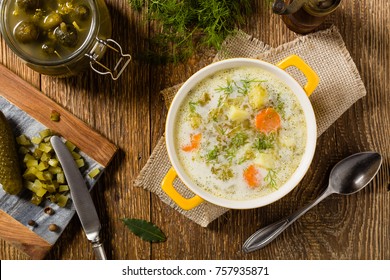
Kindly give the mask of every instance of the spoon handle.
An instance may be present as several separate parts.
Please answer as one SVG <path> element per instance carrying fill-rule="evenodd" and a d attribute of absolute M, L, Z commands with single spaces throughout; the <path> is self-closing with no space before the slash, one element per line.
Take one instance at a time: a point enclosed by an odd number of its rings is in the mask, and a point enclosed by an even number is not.
<path fill-rule="evenodd" d="M 319 197 L 312 202 L 295 212 L 289 216 L 258 230 L 247 239 L 243 245 L 243 252 L 248 253 L 263 248 L 271 242 L 289 226 L 308 211 L 328 196 L 333 193 L 330 188 L 327 188 Z"/>

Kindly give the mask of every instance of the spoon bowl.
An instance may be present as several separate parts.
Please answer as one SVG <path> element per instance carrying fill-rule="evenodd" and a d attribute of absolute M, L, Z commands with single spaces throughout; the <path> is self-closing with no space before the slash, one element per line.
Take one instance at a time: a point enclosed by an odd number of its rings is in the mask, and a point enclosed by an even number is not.
<path fill-rule="evenodd" d="M 379 170 L 382 163 L 382 156 L 376 152 L 360 152 L 352 155 L 342 160 L 334 166 L 330 174 L 328 187 L 325 190 L 318 198 L 301 209 L 287 217 L 263 228 L 257 231 L 246 240 L 243 246 L 243 251 L 247 253 L 263 248 L 272 241 L 291 224 L 324 199 L 333 193 L 347 195 L 355 193 L 359 191 L 369 184 L 376 175 Z"/>
<path fill-rule="evenodd" d="M 375 152 L 360 152 L 352 155 L 344 159 L 335 165 L 332 170 L 330 174 L 329 181 L 329 185 L 334 191 L 334 193 L 348 195 L 359 191 L 363 188 L 374 178 L 380 167 L 382 162 L 382 158 L 380 154 Z"/>

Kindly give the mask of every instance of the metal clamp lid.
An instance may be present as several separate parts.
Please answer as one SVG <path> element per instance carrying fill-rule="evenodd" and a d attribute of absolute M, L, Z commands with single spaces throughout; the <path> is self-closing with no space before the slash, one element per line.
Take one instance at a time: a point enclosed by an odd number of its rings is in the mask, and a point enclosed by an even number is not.
<path fill-rule="evenodd" d="M 113 80 L 117 80 L 130 62 L 131 60 L 131 54 L 123 54 L 122 48 L 115 40 L 109 39 L 103 40 L 99 38 L 96 38 L 97 43 L 91 52 L 84 55 L 90 58 L 90 66 L 93 70 L 99 74 L 104 75 L 109 74 Z M 111 69 L 100 62 L 99 59 L 105 51 L 106 49 L 114 51 L 119 57 L 113 69 Z M 95 65 L 96 64 L 102 68 L 107 71 L 101 71 L 96 68 Z"/>
<path fill-rule="evenodd" d="M 275 0 L 272 7 L 274 13 L 277 14 L 281 15 L 290 14 L 297 12 L 308 0 L 294 0 L 288 5 L 282 0 Z"/>
<path fill-rule="evenodd" d="M 282 0 L 275 0 L 273 4 L 272 9 L 275 14 L 284 15 L 292 14 L 297 12 L 302 6 L 306 6 L 310 7 L 310 10 L 313 10 L 313 16 L 324 16 L 334 11 L 340 3 L 341 0 L 292 0 L 287 4 Z"/>

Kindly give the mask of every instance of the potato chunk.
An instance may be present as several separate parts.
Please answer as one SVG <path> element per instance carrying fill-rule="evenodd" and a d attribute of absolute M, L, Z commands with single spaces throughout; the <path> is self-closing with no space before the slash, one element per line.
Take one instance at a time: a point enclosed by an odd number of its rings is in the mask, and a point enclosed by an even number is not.
<path fill-rule="evenodd" d="M 255 158 L 254 163 L 262 167 L 267 169 L 271 169 L 274 168 L 274 163 L 275 159 L 273 155 L 274 154 L 265 153 L 261 153 Z"/>
<path fill-rule="evenodd" d="M 248 94 L 249 102 L 250 105 L 255 109 L 259 109 L 265 105 L 267 103 L 268 99 L 268 95 L 266 90 L 259 84 L 258 84 L 251 89 Z"/>
<path fill-rule="evenodd" d="M 249 118 L 250 115 L 249 112 L 240 109 L 235 106 L 231 106 L 228 113 L 228 116 L 231 121 L 243 121 Z"/>

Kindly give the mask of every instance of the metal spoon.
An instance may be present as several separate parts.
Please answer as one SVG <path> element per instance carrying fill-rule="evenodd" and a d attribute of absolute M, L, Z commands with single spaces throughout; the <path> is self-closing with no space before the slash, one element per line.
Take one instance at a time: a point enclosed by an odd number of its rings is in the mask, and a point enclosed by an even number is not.
<path fill-rule="evenodd" d="M 359 191 L 365 187 L 375 176 L 379 170 L 382 162 L 382 158 L 380 154 L 375 152 L 360 152 L 352 155 L 342 160 L 334 166 L 330 174 L 328 187 L 326 189 L 318 198 L 306 206 L 287 217 L 263 228 L 257 231 L 244 242 L 243 247 L 243 252 L 248 253 L 260 249 L 267 245 L 272 241 L 289 226 L 309 210 L 331 194 L 339 194 L 348 195 Z"/>

